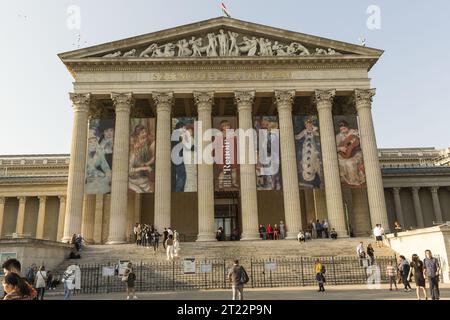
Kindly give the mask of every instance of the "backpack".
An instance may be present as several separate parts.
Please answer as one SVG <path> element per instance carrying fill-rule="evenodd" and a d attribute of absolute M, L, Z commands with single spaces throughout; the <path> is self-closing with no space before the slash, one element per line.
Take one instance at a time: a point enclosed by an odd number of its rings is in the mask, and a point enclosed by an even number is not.
<path fill-rule="evenodd" d="M 249 277 L 244 268 L 241 265 L 240 272 L 240 281 L 238 281 L 242 284 L 245 284 L 249 282 Z"/>
<path fill-rule="evenodd" d="M 130 282 L 134 281 L 136 280 L 136 276 L 134 272 L 131 272 L 128 276 L 128 277 L 127 281 Z"/>
<path fill-rule="evenodd" d="M 321 269 L 321 273 L 324 274 L 326 273 L 326 269 L 325 265 L 322 265 Z"/>

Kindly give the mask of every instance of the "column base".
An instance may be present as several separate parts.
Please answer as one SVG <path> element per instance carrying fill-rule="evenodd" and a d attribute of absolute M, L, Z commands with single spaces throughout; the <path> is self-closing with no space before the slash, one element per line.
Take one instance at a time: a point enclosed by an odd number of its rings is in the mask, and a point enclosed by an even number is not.
<path fill-rule="evenodd" d="M 252 241 L 261 240 L 259 233 L 246 233 L 248 234 L 243 233 L 241 236 L 240 240 L 243 241 Z"/>
<path fill-rule="evenodd" d="M 298 232 L 289 232 L 289 230 L 286 234 L 286 235 L 285 239 L 288 240 L 297 240 Z"/>
<path fill-rule="evenodd" d="M 63 237 L 63 238 L 59 240 L 59 242 L 66 243 L 70 244 L 72 240 L 72 237 Z"/>
<path fill-rule="evenodd" d="M 104 244 L 109 245 L 126 244 L 129 243 L 124 239 L 108 239 L 106 243 Z"/>
<path fill-rule="evenodd" d="M 197 242 L 216 242 L 217 240 L 215 236 L 215 234 L 207 233 L 203 233 L 205 234 L 198 234 L 196 241 Z"/>

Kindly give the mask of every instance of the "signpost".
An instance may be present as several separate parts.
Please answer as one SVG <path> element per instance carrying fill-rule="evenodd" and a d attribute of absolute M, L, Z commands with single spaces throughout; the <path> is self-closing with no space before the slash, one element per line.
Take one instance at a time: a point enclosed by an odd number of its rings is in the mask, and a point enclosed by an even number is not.
<path fill-rule="evenodd" d="M 186 258 L 184 261 L 184 274 L 195 274 L 196 272 L 196 265 L 195 258 Z"/>

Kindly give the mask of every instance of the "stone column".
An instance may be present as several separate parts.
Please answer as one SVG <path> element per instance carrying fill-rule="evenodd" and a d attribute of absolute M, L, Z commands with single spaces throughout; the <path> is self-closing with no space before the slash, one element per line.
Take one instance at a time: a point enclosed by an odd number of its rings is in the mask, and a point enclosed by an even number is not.
<path fill-rule="evenodd" d="M 63 242 L 70 242 L 72 238 L 73 234 L 77 234 L 81 232 L 82 216 L 85 178 L 86 155 L 88 128 L 88 119 L 89 107 L 92 101 L 91 94 L 75 94 L 71 93 L 70 97 L 73 103 L 74 113 L 74 118 L 71 153 L 67 191 L 67 201 Z"/>
<path fill-rule="evenodd" d="M 135 193 L 135 206 L 134 217 L 133 226 L 134 228 L 134 224 L 141 221 L 141 212 L 142 198 L 142 194 Z"/>
<path fill-rule="evenodd" d="M 101 244 L 102 242 L 102 236 L 103 218 L 104 196 L 105 195 L 98 194 L 100 195 L 96 195 L 95 206 L 94 227 L 94 231 L 93 240 L 95 244 Z"/>
<path fill-rule="evenodd" d="M 2 232 L 4 220 L 4 213 L 6 198 L 4 197 L 0 197 L 0 240 L 2 237 Z"/>
<path fill-rule="evenodd" d="M 413 197 L 414 208 L 416 219 L 418 229 L 419 228 L 424 228 L 424 220 L 421 205 L 420 201 L 419 192 L 420 187 L 412 187 L 411 190 Z"/>
<path fill-rule="evenodd" d="M 292 107 L 295 94 L 293 89 L 288 91 L 275 91 L 275 102 L 278 110 L 280 133 L 280 146 L 283 187 L 284 206 L 285 218 L 287 232 L 286 239 L 296 239 L 298 232 L 302 229 L 300 200 L 299 195 L 299 189 L 295 148 L 295 144 L 292 115 Z"/>
<path fill-rule="evenodd" d="M 316 221 L 318 218 L 321 222 L 322 220 L 323 219 L 317 217 L 315 207 L 314 193 L 314 189 L 308 188 L 304 190 L 303 190 L 305 197 L 305 205 L 306 213 L 305 215 L 306 219 L 306 223 L 309 223 L 311 220 Z"/>
<path fill-rule="evenodd" d="M 64 234 L 65 217 L 66 211 L 66 196 L 58 196 L 59 200 L 59 209 L 58 222 L 57 237 L 57 241 L 62 241 Z"/>
<path fill-rule="evenodd" d="M 17 216 L 16 231 L 18 237 L 22 237 L 23 235 L 24 226 L 25 214 L 25 210 L 26 202 L 27 198 L 23 196 L 19 197 L 18 196 L 19 201 L 18 214 Z"/>
<path fill-rule="evenodd" d="M 256 171 L 255 164 L 251 164 L 251 159 L 254 159 L 254 142 L 252 135 L 250 139 L 245 139 L 248 143 L 241 145 L 238 143 L 239 150 L 238 154 L 241 161 L 239 162 L 240 178 L 241 211 L 242 215 L 242 227 L 241 240 L 255 240 L 259 239 L 258 222 L 258 209 L 257 202 L 256 179 Z M 243 132 L 249 129 L 253 129 L 252 108 L 256 91 L 235 91 L 235 101 L 238 111 L 239 123 L 239 127 Z"/>
<path fill-rule="evenodd" d="M 197 136 L 199 137 L 194 137 L 199 144 L 199 153 L 197 154 L 198 164 L 198 188 L 197 192 L 198 198 L 198 232 L 197 241 L 215 241 L 214 207 L 214 180 L 213 163 L 205 163 L 205 159 L 203 159 L 203 152 L 205 147 L 211 143 L 212 137 L 208 136 Z M 194 92 L 194 99 L 198 112 L 199 132 L 204 132 L 212 128 L 212 108 L 214 100 L 214 92 Z"/>
<path fill-rule="evenodd" d="M 393 188 L 394 202 L 395 207 L 396 215 L 398 221 L 402 227 L 403 228 L 405 228 L 405 222 L 403 213 L 402 208 L 401 200 L 400 196 L 400 192 L 401 188 Z"/>
<path fill-rule="evenodd" d="M 157 117 L 156 144 L 155 182 L 155 196 L 154 225 L 158 230 L 162 230 L 171 226 L 171 111 L 174 101 L 173 92 L 168 92 L 166 93 L 153 93 L 153 99 L 156 107 Z"/>
<path fill-rule="evenodd" d="M 323 188 L 314 188 L 313 191 L 314 201 L 315 211 L 315 215 L 316 219 L 323 220 L 328 220 L 326 204 L 326 200 L 325 191 Z"/>
<path fill-rule="evenodd" d="M 365 90 L 360 90 L 356 89 L 355 94 L 356 109 L 359 117 L 359 129 L 362 151 L 364 159 L 364 164 L 366 176 L 367 187 L 369 207 L 372 227 L 377 224 L 381 224 L 386 232 L 389 233 L 389 224 L 385 201 L 384 190 L 382 179 L 375 133 L 371 111 L 372 98 L 375 94 L 375 89 Z"/>
<path fill-rule="evenodd" d="M 96 208 L 96 195 L 85 195 L 84 207 L 82 219 L 82 229 L 81 233 L 83 237 L 88 244 L 91 244 L 95 241 L 93 240 L 94 234 L 95 208 Z"/>
<path fill-rule="evenodd" d="M 438 195 L 438 191 L 439 187 L 431 187 L 430 189 L 432 196 L 433 205 L 435 220 L 435 222 L 439 223 L 443 223 L 443 217 L 440 205 L 440 203 Z"/>
<path fill-rule="evenodd" d="M 110 223 L 107 244 L 117 244 L 126 243 L 127 199 L 128 201 L 128 178 L 129 156 L 130 113 L 132 105 L 134 104 L 133 93 L 112 93 L 111 98 L 115 106 L 116 116 L 114 140 L 113 161 L 112 175 L 111 194 Z"/>
<path fill-rule="evenodd" d="M 39 207 L 37 223 L 36 235 L 36 239 L 44 239 L 44 233 L 45 219 L 46 207 L 46 203 L 47 197 L 45 196 L 39 196 Z"/>
<path fill-rule="evenodd" d="M 330 229 L 334 228 L 340 237 L 348 237 L 347 226 L 344 209 L 338 160 L 336 142 L 332 112 L 333 101 L 335 94 L 335 90 L 321 91 L 323 90 L 315 90 L 315 101 L 319 116 L 320 134 L 323 162 L 326 204 Z"/>

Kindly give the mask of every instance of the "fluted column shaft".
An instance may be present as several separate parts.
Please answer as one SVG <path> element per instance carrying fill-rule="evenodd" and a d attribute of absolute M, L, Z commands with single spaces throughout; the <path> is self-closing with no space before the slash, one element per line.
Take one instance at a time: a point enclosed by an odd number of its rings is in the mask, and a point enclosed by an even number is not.
<path fill-rule="evenodd" d="M 242 227 L 241 240 L 255 240 L 259 239 L 258 222 L 258 213 L 255 164 L 250 164 L 254 154 L 254 139 L 250 139 L 245 144 L 243 139 L 239 139 L 239 155 L 241 159 L 239 166 L 240 178 L 241 209 L 242 221 Z M 255 91 L 235 91 L 235 102 L 237 106 L 239 121 L 239 129 L 245 131 L 249 129 L 253 129 L 252 108 L 255 95 Z"/>
<path fill-rule="evenodd" d="M 3 226 L 4 220 L 4 213 L 6 198 L 4 197 L 0 197 L 0 239 L 1 239 L 3 234 L 2 233 Z"/>
<path fill-rule="evenodd" d="M 156 105 L 157 119 L 156 142 L 155 184 L 155 196 L 154 225 L 158 230 L 162 230 L 171 226 L 171 140 L 171 110 L 174 102 L 173 93 L 169 92 L 170 93 L 153 93 L 153 99 Z"/>
<path fill-rule="evenodd" d="M 100 195 L 96 195 L 95 204 L 94 228 L 93 240 L 95 244 L 99 244 L 102 243 L 102 235 L 103 219 L 104 197 L 104 195 L 98 194 Z"/>
<path fill-rule="evenodd" d="M 422 209 L 420 201 L 419 192 L 420 187 L 412 187 L 411 190 L 413 196 L 414 210 L 416 218 L 417 226 L 419 228 L 424 228 L 424 221 Z"/>
<path fill-rule="evenodd" d="M 130 114 L 131 108 L 134 104 L 133 93 L 112 93 L 111 97 L 113 101 L 116 113 L 116 119 L 114 139 L 113 162 L 112 174 L 111 195 L 110 222 L 107 244 L 118 244 L 126 242 L 126 232 L 128 189 L 128 173 L 129 151 Z"/>
<path fill-rule="evenodd" d="M 82 217 L 84 190 L 87 141 L 88 129 L 88 115 L 89 109 L 92 99 L 90 94 L 72 94 L 71 92 L 70 97 L 73 103 L 74 113 L 74 118 L 71 153 L 67 191 L 67 198 L 65 222 L 63 242 L 70 242 L 72 238 L 73 234 L 77 234 L 81 232 Z"/>
<path fill-rule="evenodd" d="M 314 200 L 315 214 L 316 219 L 323 220 L 328 220 L 327 210 L 326 205 L 326 199 L 325 190 L 322 188 L 314 188 L 313 191 Z"/>
<path fill-rule="evenodd" d="M 28 199 L 25 197 L 18 197 L 19 201 L 18 213 L 17 217 L 16 228 L 16 232 L 19 238 L 23 236 L 24 227 L 25 213 L 26 200 Z"/>
<path fill-rule="evenodd" d="M 393 188 L 394 202 L 397 220 L 404 229 L 406 227 L 403 213 L 400 195 L 400 192 L 401 188 Z"/>
<path fill-rule="evenodd" d="M 40 196 L 39 199 L 39 207 L 37 224 L 36 235 L 36 239 L 44 239 L 44 229 L 45 221 L 46 207 L 46 203 L 47 197 L 45 196 Z"/>
<path fill-rule="evenodd" d="M 323 91 L 315 90 L 315 101 L 318 112 L 319 118 L 320 133 L 323 163 L 325 190 L 326 204 L 330 229 L 334 228 L 340 237 L 346 237 L 348 236 L 346 219 L 344 209 L 338 160 L 336 142 L 332 112 L 333 101 L 335 94 L 335 90 Z"/>
<path fill-rule="evenodd" d="M 389 231 L 389 224 L 385 200 L 383 184 L 379 162 L 377 145 L 371 110 L 372 98 L 375 94 L 375 89 L 371 89 L 369 90 L 355 90 L 355 95 L 356 107 L 359 118 L 359 130 L 365 170 L 370 214 L 372 225 L 381 224 L 387 233 Z"/>
<path fill-rule="evenodd" d="M 65 217 L 66 213 L 66 196 L 59 196 L 59 209 L 58 220 L 57 237 L 57 241 L 62 241 L 64 234 Z"/>
<path fill-rule="evenodd" d="M 197 241 L 215 241 L 214 207 L 214 180 L 213 163 L 206 163 L 203 158 L 204 147 L 211 144 L 211 137 L 207 136 L 193 137 L 199 142 L 199 149 L 202 153 L 197 153 L 198 165 L 198 188 L 197 192 L 198 198 L 198 232 Z M 214 96 L 214 92 L 194 92 L 194 98 L 198 113 L 198 120 L 202 130 L 199 127 L 199 132 L 202 133 L 212 128 L 212 121 L 211 119 Z"/>
<path fill-rule="evenodd" d="M 438 195 L 438 191 L 439 187 L 431 187 L 430 189 L 432 196 L 433 205 L 435 220 L 436 222 L 441 223 L 443 222 L 443 217 L 440 205 L 440 203 Z"/>
<path fill-rule="evenodd" d="M 93 240 L 94 232 L 95 211 L 96 201 L 96 195 L 85 195 L 84 207 L 82 221 L 82 235 L 86 242 L 90 244 L 94 242 Z"/>
<path fill-rule="evenodd" d="M 284 205 L 285 219 L 287 232 L 286 239 L 296 239 L 298 232 L 302 229 L 301 216 L 301 208 L 300 204 L 296 157 L 295 150 L 295 144 L 292 115 L 292 107 L 295 94 L 293 89 L 288 91 L 275 91 L 275 101 L 278 111 L 280 131 L 280 146 L 283 188 Z"/>

